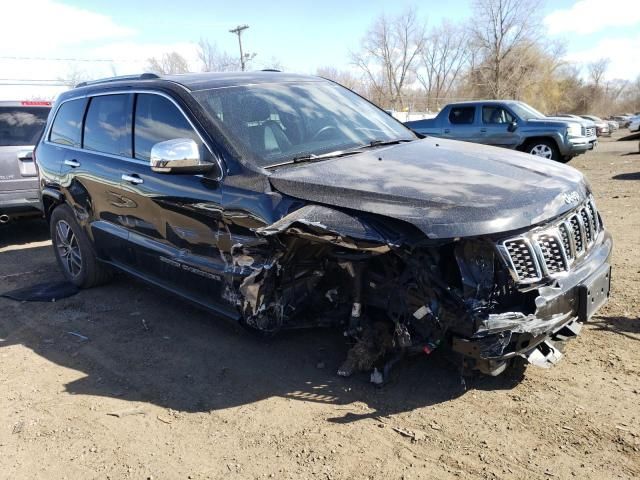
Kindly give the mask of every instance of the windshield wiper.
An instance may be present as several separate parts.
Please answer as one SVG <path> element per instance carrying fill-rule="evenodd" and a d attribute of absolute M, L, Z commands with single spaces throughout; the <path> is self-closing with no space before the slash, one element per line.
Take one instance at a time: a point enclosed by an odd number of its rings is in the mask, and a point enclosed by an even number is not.
<path fill-rule="evenodd" d="M 413 139 L 404 139 L 386 140 L 374 139 L 365 144 L 364 144 L 357 148 L 369 148 L 383 146 L 392 145 L 409 142 L 413 141 Z"/>
<path fill-rule="evenodd" d="M 270 168 L 277 167 L 285 165 L 302 163 L 315 161 L 330 158 L 334 158 L 346 156 L 362 152 L 358 147 L 358 149 L 340 150 L 335 151 L 322 154 L 305 154 L 293 157 L 292 159 L 279 163 L 270 165 L 264 168 Z"/>
<path fill-rule="evenodd" d="M 413 139 L 407 139 L 385 140 L 374 139 L 365 144 L 356 147 L 352 149 L 342 150 L 338 150 L 322 154 L 305 154 L 293 157 L 292 159 L 265 167 L 268 169 L 286 165 L 310 162 L 331 158 L 337 158 L 364 152 L 363 149 L 409 142 L 413 141 Z"/>

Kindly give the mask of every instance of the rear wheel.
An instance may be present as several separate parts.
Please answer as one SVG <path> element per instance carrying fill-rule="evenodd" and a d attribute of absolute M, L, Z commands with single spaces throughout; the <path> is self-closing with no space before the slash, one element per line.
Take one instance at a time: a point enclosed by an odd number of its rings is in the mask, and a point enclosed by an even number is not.
<path fill-rule="evenodd" d="M 79 287 L 88 288 L 104 283 L 111 278 L 111 271 L 104 265 L 99 262 L 89 239 L 77 222 L 71 208 L 66 205 L 59 205 L 52 213 L 50 221 L 50 231 L 55 254 L 58 264 L 67 280 Z"/>
<path fill-rule="evenodd" d="M 558 161 L 562 160 L 561 159 L 560 154 L 556 145 L 551 141 L 542 139 L 529 142 L 525 148 L 526 152 L 531 154 L 537 156 Z"/>

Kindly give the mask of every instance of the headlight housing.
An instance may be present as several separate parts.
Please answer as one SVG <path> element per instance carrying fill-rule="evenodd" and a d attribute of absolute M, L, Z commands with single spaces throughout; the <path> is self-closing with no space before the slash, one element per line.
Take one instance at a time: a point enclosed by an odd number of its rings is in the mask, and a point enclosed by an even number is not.
<path fill-rule="evenodd" d="M 582 128 L 580 124 L 576 123 L 569 123 L 569 125 L 567 128 L 567 136 L 570 137 L 578 137 L 582 136 Z"/>

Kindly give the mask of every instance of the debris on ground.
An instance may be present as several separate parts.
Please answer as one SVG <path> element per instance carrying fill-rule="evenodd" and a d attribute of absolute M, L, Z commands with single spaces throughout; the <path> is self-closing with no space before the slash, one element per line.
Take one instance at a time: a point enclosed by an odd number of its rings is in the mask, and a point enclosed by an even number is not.
<path fill-rule="evenodd" d="M 128 416 L 137 415 L 146 415 L 146 411 L 144 409 L 140 408 L 135 408 L 131 409 L 111 412 L 108 412 L 107 415 L 112 416 L 114 416 L 120 418 Z"/>

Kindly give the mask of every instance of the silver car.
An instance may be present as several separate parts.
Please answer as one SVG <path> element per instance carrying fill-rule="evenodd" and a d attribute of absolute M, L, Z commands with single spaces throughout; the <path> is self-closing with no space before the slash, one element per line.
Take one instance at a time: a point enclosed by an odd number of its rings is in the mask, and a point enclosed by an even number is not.
<path fill-rule="evenodd" d="M 44 128 L 49 113 L 51 109 L 51 102 L 45 101 L 0 101 L 0 223 L 6 223 L 13 218 L 39 214 L 40 208 L 37 173 L 33 156 L 33 150 Z"/>

